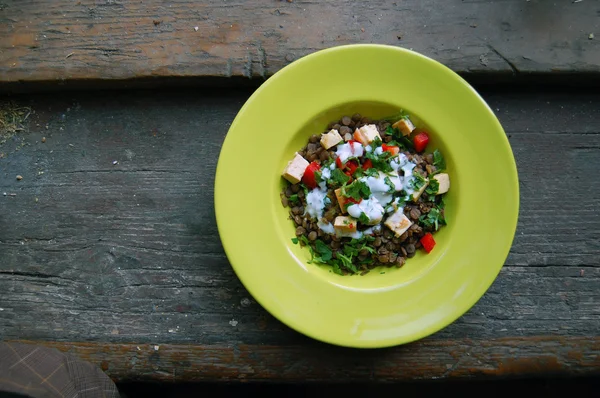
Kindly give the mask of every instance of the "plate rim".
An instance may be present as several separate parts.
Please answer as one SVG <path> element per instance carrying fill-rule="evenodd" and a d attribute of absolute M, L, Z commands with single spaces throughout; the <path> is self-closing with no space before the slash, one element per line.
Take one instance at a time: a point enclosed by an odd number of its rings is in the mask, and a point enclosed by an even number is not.
<path fill-rule="evenodd" d="M 333 345 L 356 348 L 382 348 L 405 344 L 422 339 L 447 327 L 469 311 L 485 294 L 497 278 L 508 256 L 516 235 L 520 206 L 520 191 L 517 164 L 507 135 L 497 117 L 489 105 L 477 91 L 462 77 L 445 65 L 436 60 L 415 51 L 396 46 L 377 44 L 347 44 L 328 48 L 311 53 L 285 66 L 274 74 L 252 93 L 237 113 L 229 129 L 221 147 L 216 169 L 214 187 L 214 198 L 215 214 L 220 240 L 231 266 L 239 280 L 256 301 L 269 313 L 288 327 L 310 338 Z M 326 53 L 344 50 L 349 48 L 383 48 L 411 54 L 434 64 L 448 72 L 465 88 L 469 90 L 485 108 L 489 120 L 493 122 L 498 130 L 504 133 L 502 139 L 504 145 L 510 157 L 510 172 L 514 195 L 510 195 L 514 201 L 511 207 L 515 211 L 511 216 L 511 237 L 508 241 L 504 252 L 504 261 L 498 268 L 494 275 L 490 272 L 489 282 L 480 285 L 482 293 L 477 295 L 458 311 L 446 321 L 436 322 L 432 332 L 424 328 L 410 339 L 402 338 L 363 341 L 355 340 L 351 343 L 341 343 L 310 331 L 306 328 L 297 326 L 283 315 L 273 310 L 271 305 L 244 280 L 238 271 L 239 263 L 237 267 L 231 259 L 230 251 L 236 249 L 226 244 L 223 235 L 224 225 L 219 211 L 220 181 L 219 175 L 223 173 L 223 152 L 227 145 L 228 140 L 232 139 L 230 133 L 237 125 L 241 116 L 254 100 L 268 87 L 276 82 L 278 77 L 282 75 L 287 70 L 298 66 Z"/>

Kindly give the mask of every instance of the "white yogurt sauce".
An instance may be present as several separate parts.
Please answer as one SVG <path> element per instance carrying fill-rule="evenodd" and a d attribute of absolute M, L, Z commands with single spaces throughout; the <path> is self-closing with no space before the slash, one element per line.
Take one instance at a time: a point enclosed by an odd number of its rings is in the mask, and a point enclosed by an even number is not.
<path fill-rule="evenodd" d="M 336 153 L 337 157 L 339 158 L 341 162 L 345 162 L 348 158 L 353 157 L 359 157 L 363 156 L 364 152 L 364 147 L 360 143 L 356 142 L 348 143 L 342 145 L 338 145 Z"/>
<path fill-rule="evenodd" d="M 392 195 L 393 194 L 389 193 L 390 187 L 385 183 L 385 179 L 386 175 L 384 173 L 380 172 L 378 177 L 371 177 L 373 176 L 363 177 L 359 178 L 359 181 L 365 182 L 369 187 L 371 191 L 373 197 L 383 206 L 387 205 L 392 199 Z"/>
<path fill-rule="evenodd" d="M 369 223 L 377 223 L 381 221 L 385 212 L 383 207 L 376 198 L 370 198 L 361 201 L 360 203 L 348 206 L 347 210 L 349 215 L 357 219 L 359 218 L 363 212 L 367 217 L 369 219 Z"/>
<path fill-rule="evenodd" d="M 325 222 L 320 219 L 319 220 L 317 224 L 320 229 L 324 232 L 331 235 L 335 234 L 335 232 L 333 224 Z"/>
<path fill-rule="evenodd" d="M 319 219 L 322 217 L 325 205 L 327 190 L 320 187 L 312 190 L 306 195 L 306 200 L 307 204 L 305 210 L 305 214 L 309 214 L 313 218 Z"/>

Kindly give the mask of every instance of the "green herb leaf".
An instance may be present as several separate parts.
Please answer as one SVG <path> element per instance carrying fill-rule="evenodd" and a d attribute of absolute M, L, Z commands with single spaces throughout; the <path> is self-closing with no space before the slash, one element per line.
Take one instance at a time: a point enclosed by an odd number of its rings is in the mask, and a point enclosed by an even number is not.
<path fill-rule="evenodd" d="M 405 119 L 409 117 L 409 116 L 405 111 L 401 109 L 397 114 L 393 115 L 383 118 L 381 119 L 392 123 L 394 123 L 400 120 L 401 119 Z"/>
<path fill-rule="evenodd" d="M 372 161 L 373 168 L 369 170 L 375 169 L 379 170 L 383 172 L 387 172 L 394 171 L 390 164 L 389 160 L 391 156 L 390 152 L 385 151 L 380 155 L 376 155 L 374 148 L 371 152 L 367 152 L 364 156 Z"/>
<path fill-rule="evenodd" d="M 362 181 L 356 180 L 350 184 L 342 186 L 342 190 L 341 192 L 343 196 L 354 199 L 354 200 L 358 201 L 362 199 L 367 199 L 371 195 L 371 191 L 368 185 Z"/>
<path fill-rule="evenodd" d="M 299 242 L 298 238 L 292 238 L 291 240 L 293 244 L 298 244 Z"/>
<path fill-rule="evenodd" d="M 335 261 L 332 265 L 333 272 L 340 275 L 344 275 L 338 263 L 336 262 Z"/>
<path fill-rule="evenodd" d="M 419 219 L 423 226 L 433 228 L 434 232 L 438 230 L 440 225 L 446 225 L 445 219 L 441 210 L 436 207 L 430 210 L 426 215 L 422 215 Z"/>
<path fill-rule="evenodd" d="M 396 189 L 395 185 L 394 184 L 391 180 L 389 176 L 386 176 L 384 179 L 385 184 L 389 187 L 388 193 L 394 193 Z"/>
<path fill-rule="evenodd" d="M 330 181 L 333 185 L 337 186 L 341 186 L 347 183 L 350 179 L 347 175 L 343 173 L 340 169 L 336 168 L 331 172 L 331 176 Z"/>
<path fill-rule="evenodd" d="M 370 168 L 365 171 L 365 173 L 366 175 L 372 177 L 378 177 L 379 175 L 379 171 L 377 169 L 373 168 Z"/>
<path fill-rule="evenodd" d="M 360 223 L 366 224 L 370 222 L 370 220 L 368 216 L 363 212 L 362 211 L 358 219 Z"/>
<path fill-rule="evenodd" d="M 433 163 L 436 168 L 436 172 L 440 172 L 445 170 L 446 169 L 446 165 L 444 157 L 438 149 L 436 149 L 433 153 Z"/>
<path fill-rule="evenodd" d="M 431 178 L 427 187 L 425 191 L 426 194 L 431 197 L 435 197 L 439 189 L 439 183 L 435 178 Z"/>
<path fill-rule="evenodd" d="M 325 262 L 325 263 L 332 259 L 332 252 L 330 248 L 324 242 L 319 239 L 315 241 L 315 250 L 319 257 L 318 261 Z"/>
<path fill-rule="evenodd" d="M 416 191 L 419 191 L 427 182 L 427 180 L 418 173 L 413 173 L 413 178 L 410 183 L 411 187 L 412 188 Z"/>
<path fill-rule="evenodd" d="M 323 181 L 322 176 L 322 172 L 320 171 L 316 171 L 314 172 L 315 178 L 315 182 L 316 180 L 317 184 Z"/>
<path fill-rule="evenodd" d="M 354 273 L 358 273 L 358 270 L 354 264 L 352 263 L 352 259 L 343 254 L 339 252 L 336 253 L 336 254 L 338 258 L 342 261 L 342 265 Z"/>
<path fill-rule="evenodd" d="M 290 196 L 288 200 L 293 204 L 297 204 L 299 202 L 299 198 L 297 194 L 294 194 Z"/>

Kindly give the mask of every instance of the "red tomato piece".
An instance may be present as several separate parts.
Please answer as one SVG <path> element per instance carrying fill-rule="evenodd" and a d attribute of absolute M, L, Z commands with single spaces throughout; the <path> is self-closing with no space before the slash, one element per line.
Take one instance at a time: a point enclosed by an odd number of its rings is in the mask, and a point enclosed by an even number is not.
<path fill-rule="evenodd" d="M 316 171 L 320 170 L 320 165 L 315 162 L 311 162 L 306 168 L 304 174 L 302 178 L 302 182 L 308 187 L 312 189 L 316 188 L 317 184 L 315 173 Z"/>
<path fill-rule="evenodd" d="M 357 161 L 355 160 L 351 160 L 346 163 L 346 166 L 350 174 L 350 176 L 354 174 L 354 172 L 358 169 L 359 165 Z"/>
<path fill-rule="evenodd" d="M 425 132 L 420 132 L 413 138 L 413 142 L 415 150 L 418 152 L 422 152 L 426 147 L 429 141 L 429 137 L 427 133 Z"/>
<path fill-rule="evenodd" d="M 337 157 L 335 162 L 336 162 L 337 167 L 341 169 L 345 168 L 344 167 L 344 165 L 341 161 L 339 157 Z"/>
<path fill-rule="evenodd" d="M 420 240 L 421 243 L 424 249 L 427 253 L 430 253 L 433 249 L 436 243 L 431 233 L 426 233 Z"/>
<path fill-rule="evenodd" d="M 372 168 L 373 166 L 371 159 L 367 159 L 363 164 L 362 166 L 363 170 L 366 170 Z"/>
<path fill-rule="evenodd" d="M 385 151 L 390 152 L 393 156 L 397 155 L 400 151 L 400 148 L 397 146 L 392 146 L 384 144 L 382 144 L 382 148 L 384 152 Z"/>

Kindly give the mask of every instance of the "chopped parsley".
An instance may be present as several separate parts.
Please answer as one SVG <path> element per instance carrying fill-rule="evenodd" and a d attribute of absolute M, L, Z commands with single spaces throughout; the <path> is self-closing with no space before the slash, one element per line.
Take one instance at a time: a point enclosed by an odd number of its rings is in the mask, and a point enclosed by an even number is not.
<path fill-rule="evenodd" d="M 365 171 L 365 173 L 366 175 L 372 177 L 378 177 L 379 175 L 379 171 L 377 169 L 373 168 L 370 168 Z"/>
<path fill-rule="evenodd" d="M 318 185 L 322 180 L 323 182 L 322 174 L 323 173 L 319 170 L 314 172 L 315 180 L 317 183 Z"/>
<path fill-rule="evenodd" d="M 345 267 L 354 273 L 357 273 L 358 271 L 357 267 L 352 263 L 352 258 L 345 255 L 337 251 L 336 255 L 341 261 L 343 266 Z"/>
<path fill-rule="evenodd" d="M 435 231 L 437 231 L 440 225 L 446 225 L 445 218 L 441 209 L 437 207 L 433 207 L 426 215 L 422 215 L 419 219 L 423 226 L 431 228 Z"/>
<path fill-rule="evenodd" d="M 394 193 L 396 189 L 396 187 L 394 183 L 391 180 L 389 176 L 386 176 L 384 179 L 385 184 L 389 187 L 388 193 Z"/>
<path fill-rule="evenodd" d="M 388 126 L 386 130 L 385 134 L 392 136 L 394 141 L 396 145 L 403 149 L 408 150 L 413 150 L 414 146 L 411 140 L 402 134 L 399 130 L 392 127 Z"/>
<path fill-rule="evenodd" d="M 400 120 L 401 119 L 408 119 L 409 115 L 403 110 L 401 109 L 397 114 L 381 119 L 389 122 L 394 123 Z"/>
<path fill-rule="evenodd" d="M 435 178 L 431 178 L 427 187 L 425 190 L 425 195 L 426 193 L 429 197 L 434 198 L 436 195 L 439 189 L 439 183 Z"/>
<path fill-rule="evenodd" d="M 289 202 L 295 205 L 295 204 L 299 203 L 299 198 L 297 194 L 293 194 L 288 198 Z"/>
<path fill-rule="evenodd" d="M 427 180 L 422 176 L 418 173 L 413 173 L 413 178 L 410 183 L 412 188 L 416 191 L 419 191 L 427 182 Z"/>
<path fill-rule="evenodd" d="M 343 173 L 343 171 L 337 168 L 332 171 L 331 172 L 330 182 L 335 186 L 342 186 L 348 182 L 349 180 L 350 182 L 350 177 Z"/>
<path fill-rule="evenodd" d="M 315 250 L 319 257 L 315 257 L 316 260 L 322 262 L 326 262 L 332 259 L 332 252 L 328 245 L 327 245 L 321 240 L 319 239 L 315 241 Z"/>
<path fill-rule="evenodd" d="M 358 219 L 360 223 L 366 224 L 370 221 L 369 217 L 363 212 L 362 211 Z"/>
<path fill-rule="evenodd" d="M 356 180 L 348 185 L 343 185 L 341 192 L 343 196 L 354 199 L 354 200 L 359 201 L 362 199 L 368 199 L 371 194 L 371 191 L 368 185 L 362 181 Z"/>
<path fill-rule="evenodd" d="M 372 161 L 373 168 L 377 169 L 384 172 L 388 172 L 393 171 L 393 169 L 390 164 L 389 160 L 392 156 L 390 152 L 386 151 L 379 155 L 375 153 L 376 145 L 371 152 L 366 152 L 365 157 Z"/>
<path fill-rule="evenodd" d="M 436 173 L 439 172 L 443 171 L 446 169 L 446 165 L 444 157 L 438 149 L 436 149 L 433 153 L 433 163 L 436 168 Z"/>

